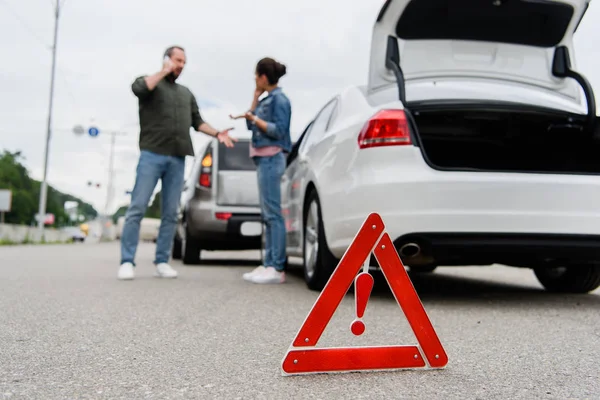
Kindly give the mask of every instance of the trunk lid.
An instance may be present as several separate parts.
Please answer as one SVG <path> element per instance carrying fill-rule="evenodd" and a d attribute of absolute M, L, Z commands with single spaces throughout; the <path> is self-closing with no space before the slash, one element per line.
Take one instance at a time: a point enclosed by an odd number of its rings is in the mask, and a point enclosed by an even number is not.
<path fill-rule="evenodd" d="M 249 149 L 250 141 L 245 139 L 239 139 L 233 148 L 228 148 L 220 142 L 217 146 L 218 149 L 215 162 L 217 179 L 216 196 L 216 204 L 222 206 L 259 206 L 259 199 L 256 167 L 249 155 Z"/>
<path fill-rule="evenodd" d="M 388 39 L 391 35 L 398 40 L 400 65 L 406 81 L 433 81 L 445 79 L 457 79 L 507 81 L 512 83 L 543 88 L 576 102 L 582 101 L 579 84 L 574 79 L 560 78 L 553 75 L 555 47 L 563 46 L 569 50 L 571 67 L 575 68 L 573 44 L 573 35 L 587 8 L 590 0 L 494 0 L 478 1 L 456 0 L 387 0 L 378 17 L 373 30 L 368 89 L 371 93 L 394 84 L 396 80 L 394 73 L 386 67 L 386 55 Z"/>

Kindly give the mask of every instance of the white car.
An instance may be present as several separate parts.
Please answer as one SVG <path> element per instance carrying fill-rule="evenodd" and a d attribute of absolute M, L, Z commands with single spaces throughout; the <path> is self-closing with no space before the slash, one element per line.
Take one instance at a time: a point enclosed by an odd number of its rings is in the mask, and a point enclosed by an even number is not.
<path fill-rule="evenodd" d="M 85 242 L 86 236 L 86 235 L 81 229 L 81 228 L 74 226 L 70 226 L 72 227 L 66 227 L 62 228 L 63 232 L 68 235 L 73 242 Z"/>
<path fill-rule="evenodd" d="M 139 239 L 142 241 L 150 241 L 155 242 L 157 241 L 161 220 L 158 218 L 142 218 L 140 225 Z M 122 232 L 124 227 L 125 219 L 125 215 L 118 218 L 116 226 L 116 232 L 115 236 L 117 240 L 121 240 Z"/>
<path fill-rule="evenodd" d="M 587 0 L 452 2 L 445 0 L 387 0 L 373 28 L 368 85 L 349 88 L 330 100 L 315 117 L 289 155 L 287 168 L 281 184 L 283 212 L 287 231 L 287 256 L 303 257 L 306 282 L 311 289 L 321 291 L 370 212 L 379 213 L 404 263 L 413 271 L 432 271 L 438 266 L 500 264 L 533 269 L 540 283 L 549 291 L 587 293 L 600 286 L 600 147 L 596 127 L 596 109 L 593 91 L 587 80 L 574 69 L 573 35 L 588 5 Z"/>

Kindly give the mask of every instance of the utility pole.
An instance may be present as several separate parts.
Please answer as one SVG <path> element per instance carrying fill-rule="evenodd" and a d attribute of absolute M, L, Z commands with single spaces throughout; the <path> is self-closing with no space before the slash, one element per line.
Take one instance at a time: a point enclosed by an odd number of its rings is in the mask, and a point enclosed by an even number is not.
<path fill-rule="evenodd" d="M 113 195 L 114 191 L 114 157 L 116 138 L 118 136 L 123 136 L 127 133 L 123 132 L 112 131 L 108 133 L 111 137 L 110 147 L 109 166 L 108 178 L 107 189 L 107 194 L 105 206 L 105 225 L 111 219 L 110 212 L 110 208 Z M 106 236 L 108 236 L 108 232 L 105 232 Z M 104 230 L 102 231 L 106 231 L 106 225 Z"/>
<path fill-rule="evenodd" d="M 112 198 L 113 190 L 114 163 L 114 150 L 116 139 L 117 132 L 110 132 L 111 138 L 110 148 L 109 167 L 109 171 L 107 189 L 107 195 L 105 207 L 105 213 L 108 217 L 109 214 L 110 204 Z"/>
<path fill-rule="evenodd" d="M 40 235 L 40 239 L 44 239 L 44 222 L 46 213 L 47 191 L 47 174 L 51 131 L 53 104 L 53 100 L 55 76 L 57 40 L 59 16 L 60 10 L 60 0 L 56 0 L 55 13 L 55 19 L 54 40 L 52 48 L 52 62 L 51 75 L 50 94 L 48 115 L 46 139 L 44 160 L 43 177 L 40 189 L 38 220 L 38 227 Z"/>

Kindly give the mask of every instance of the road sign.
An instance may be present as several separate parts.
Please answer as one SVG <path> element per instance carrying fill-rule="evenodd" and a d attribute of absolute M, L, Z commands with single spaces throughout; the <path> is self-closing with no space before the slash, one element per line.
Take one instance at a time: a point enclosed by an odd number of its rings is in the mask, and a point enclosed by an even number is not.
<path fill-rule="evenodd" d="M 51 213 L 47 213 L 42 219 L 43 219 L 45 225 L 50 225 L 54 224 L 55 220 L 55 215 Z M 40 220 L 40 214 L 36 214 L 35 216 L 35 220 L 39 222 Z"/>
<path fill-rule="evenodd" d="M 282 362 L 282 375 L 292 375 L 318 373 L 413 369 L 440 369 L 446 366 L 448 358 L 443 348 L 389 235 L 385 231 L 383 221 L 378 214 L 373 213 L 369 215 L 314 304 Z M 315 347 L 322 334 L 342 300 L 354 281 L 355 285 L 357 318 L 350 324 L 350 330 L 357 336 L 362 334 L 366 328 L 365 324 L 362 320 L 373 283 L 368 269 L 371 252 L 373 252 L 390 287 L 397 301 L 408 321 L 418 342 L 419 346 L 383 346 L 320 348 Z M 362 266 L 363 272 L 358 274 Z"/>
<path fill-rule="evenodd" d="M 64 203 L 64 207 L 65 211 L 66 211 L 78 208 L 79 204 L 79 202 L 75 201 L 65 201 Z"/>
<path fill-rule="evenodd" d="M 89 136 L 93 137 L 97 137 L 99 135 L 99 131 L 98 128 L 94 127 L 90 127 L 88 131 Z"/>
<path fill-rule="evenodd" d="M 5 189 L 0 189 L 0 212 L 10 212 L 11 210 L 12 196 L 11 190 Z"/>
<path fill-rule="evenodd" d="M 85 131 L 84 127 L 80 125 L 77 125 L 73 127 L 73 133 L 79 136 L 84 134 L 85 132 Z"/>

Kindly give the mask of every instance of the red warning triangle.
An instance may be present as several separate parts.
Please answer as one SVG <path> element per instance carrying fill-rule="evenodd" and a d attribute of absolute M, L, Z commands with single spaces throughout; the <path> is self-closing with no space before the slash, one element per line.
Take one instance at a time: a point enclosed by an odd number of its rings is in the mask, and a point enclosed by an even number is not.
<path fill-rule="evenodd" d="M 434 369 L 445 368 L 448 358 L 397 252 L 388 234 L 384 232 L 384 223 L 378 214 L 372 213 L 367 218 L 331 276 L 312 308 L 282 362 L 282 375 L 321 373 L 430 368 Z M 328 348 L 315 348 L 317 343 L 336 310 L 355 279 L 364 279 L 366 272 L 356 276 L 371 253 L 373 252 L 397 302 L 403 311 L 418 341 L 419 346 L 395 346 Z M 364 327 L 361 322 L 355 326 L 356 320 L 352 327 L 354 334 L 361 334 Z"/>

